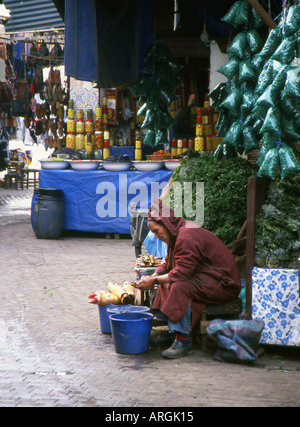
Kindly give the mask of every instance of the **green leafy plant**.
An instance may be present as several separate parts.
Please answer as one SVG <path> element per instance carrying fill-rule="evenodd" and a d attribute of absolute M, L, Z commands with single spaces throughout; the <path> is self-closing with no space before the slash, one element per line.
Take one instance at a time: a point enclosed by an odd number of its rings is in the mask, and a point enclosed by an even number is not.
<path fill-rule="evenodd" d="M 283 180 L 278 177 L 269 185 L 266 201 L 261 210 L 256 217 L 255 234 L 255 265 L 259 267 L 270 268 L 297 268 L 297 259 L 300 254 L 300 175 L 296 174 L 286 178 Z"/>
<path fill-rule="evenodd" d="M 200 182 L 204 182 L 204 220 L 203 227 L 214 233 L 226 244 L 230 243 L 235 240 L 246 218 L 247 206 L 247 191 L 248 177 L 256 175 L 258 167 L 250 163 L 244 158 L 238 157 L 221 160 L 208 154 L 201 154 L 196 152 L 190 151 L 187 158 L 181 161 L 181 166 L 177 168 L 173 175 L 173 182 L 190 182 L 195 183 Z M 170 202 L 174 209 L 176 201 L 171 191 Z M 193 209 L 196 209 L 196 202 L 195 197 L 192 197 Z M 188 218 L 183 211 L 183 218 L 194 220 L 194 218 Z M 195 184 L 193 190 L 195 196 L 196 188 Z"/>

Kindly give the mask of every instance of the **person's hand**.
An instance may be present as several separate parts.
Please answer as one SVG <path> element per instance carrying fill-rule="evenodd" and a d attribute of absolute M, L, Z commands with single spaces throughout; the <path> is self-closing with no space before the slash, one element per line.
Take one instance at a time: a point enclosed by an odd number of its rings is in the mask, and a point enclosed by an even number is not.
<path fill-rule="evenodd" d="M 154 287 L 155 281 L 155 277 L 153 276 L 142 276 L 140 280 L 136 283 L 135 287 L 138 289 L 145 290 L 150 290 Z"/>
<path fill-rule="evenodd" d="M 194 102 L 195 98 L 195 94 L 194 93 L 190 95 L 188 102 L 188 106 L 191 106 Z"/>

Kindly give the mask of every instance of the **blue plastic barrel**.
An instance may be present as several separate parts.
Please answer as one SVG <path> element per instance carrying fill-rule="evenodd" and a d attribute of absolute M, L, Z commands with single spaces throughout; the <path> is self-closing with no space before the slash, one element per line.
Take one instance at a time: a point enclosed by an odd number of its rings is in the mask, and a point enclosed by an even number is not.
<path fill-rule="evenodd" d="M 107 312 L 111 309 L 117 309 L 123 307 L 122 305 L 116 305 L 110 304 L 108 305 L 98 305 L 99 315 L 100 322 L 100 326 L 102 333 L 109 334 L 111 334 L 111 328 L 109 316 L 109 312 Z"/>
<path fill-rule="evenodd" d="M 40 190 L 39 188 L 35 188 L 31 203 L 31 223 L 33 228 L 34 214 L 35 208 L 37 201 Z"/>
<path fill-rule="evenodd" d="M 149 348 L 150 336 L 152 325 L 153 315 L 146 312 L 125 312 L 123 313 L 110 315 L 112 334 L 116 352 L 122 354 L 138 354 L 145 353 Z"/>
<path fill-rule="evenodd" d="M 37 238 L 40 239 L 58 239 L 63 229 L 64 217 L 64 207 L 63 194 L 62 190 L 40 188 L 39 193 L 36 204 L 34 210 L 33 225 L 33 229 Z"/>

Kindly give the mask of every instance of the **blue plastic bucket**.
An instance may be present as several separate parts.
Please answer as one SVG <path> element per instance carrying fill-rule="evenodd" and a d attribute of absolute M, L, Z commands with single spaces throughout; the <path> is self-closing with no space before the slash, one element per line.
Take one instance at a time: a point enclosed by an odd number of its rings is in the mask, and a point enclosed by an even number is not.
<path fill-rule="evenodd" d="M 109 314 L 109 315 L 114 314 L 118 314 L 126 312 L 146 312 L 150 311 L 150 307 L 146 306 L 136 306 L 128 304 L 129 305 L 113 305 L 109 306 L 107 310 Z"/>
<path fill-rule="evenodd" d="M 111 334 L 111 327 L 110 323 L 109 314 L 108 310 L 117 309 L 120 307 L 121 308 L 124 306 L 120 305 L 116 305 L 111 304 L 107 305 L 98 305 L 100 322 L 100 326 L 102 333 Z"/>
<path fill-rule="evenodd" d="M 49 189 L 39 188 L 39 194 L 37 198 L 37 202 L 34 209 L 33 228 L 35 234 L 38 239 L 58 239 L 61 233 L 63 228 L 64 218 L 64 207 L 63 194 L 62 190 L 53 189 Z"/>
<path fill-rule="evenodd" d="M 146 312 L 122 312 L 124 313 L 110 315 L 111 328 L 116 352 L 123 354 L 138 354 L 146 352 L 149 348 L 150 334 L 152 326 L 153 315 Z"/>

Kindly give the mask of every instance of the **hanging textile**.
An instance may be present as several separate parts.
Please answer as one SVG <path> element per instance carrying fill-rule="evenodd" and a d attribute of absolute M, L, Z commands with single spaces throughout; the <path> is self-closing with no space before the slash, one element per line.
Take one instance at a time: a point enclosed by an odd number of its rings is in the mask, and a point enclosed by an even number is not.
<path fill-rule="evenodd" d="M 3 129 L 0 132 L 0 171 L 2 171 L 6 169 L 8 160 L 9 160 L 9 135 L 7 131 Z"/>
<path fill-rule="evenodd" d="M 153 41 L 152 26 L 152 0 L 112 0 L 108 2 L 99 2 L 95 0 L 87 0 L 83 2 L 76 0 L 66 0 L 65 7 L 65 66 L 66 74 L 79 80 L 92 81 L 97 82 L 99 87 L 113 87 L 136 80 L 139 76 L 142 68 L 145 51 Z"/>

